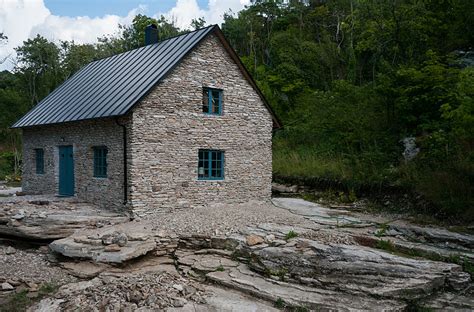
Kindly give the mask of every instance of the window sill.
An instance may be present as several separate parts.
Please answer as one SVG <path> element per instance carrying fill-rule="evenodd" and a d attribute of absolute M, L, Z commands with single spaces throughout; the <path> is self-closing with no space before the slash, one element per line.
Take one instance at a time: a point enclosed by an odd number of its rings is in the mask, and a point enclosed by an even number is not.
<path fill-rule="evenodd" d="M 208 181 L 213 182 L 226 181 L 225 178 L 216 178 L 212 179 L 204 178 L 198 178 L 197 181 L 201 181 L 205 182 Z"/>
<path fill-rule="evenodd" d="M 221 113 L 203 113 L 204 116 L 212 117 L 216 117 L 223 116 L 223 114 Z"/>

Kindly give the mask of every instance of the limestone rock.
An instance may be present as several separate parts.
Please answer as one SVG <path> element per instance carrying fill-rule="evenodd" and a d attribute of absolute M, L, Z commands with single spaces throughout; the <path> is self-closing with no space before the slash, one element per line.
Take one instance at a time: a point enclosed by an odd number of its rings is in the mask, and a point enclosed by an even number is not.
<path fill-rule="evenodd" d="M 265 299 L 271 302 L 275 302 L 279 300 L 291 306 L 300 307 L 304 307 L 310 310 L 316 310 L 333 311 L 337 310 L 344 311 L 373 311 L 383 307 L 388 311 L 401 311 L 405 307 L 405 303 L 392 300 L 373 298 L 363 295 L 355 295 L 332 290 L 324 289 L 317 287 L 310 287 L 267 279 L 252 272 L 244 265 L 239 266 L 228 271 L 207 273 L 207 276 L 210 280 L 224 286 L 236 289 L 242 292 L 251 294 L 256 297 Z"/>
<path fill-rule="evenodd" d="M 7 282 L 5 282 L 1 284 L 1 287 L 3 291 L 14 290 L 14 287 L 10 284 Z"/>
<path fill-rule="evenodd" d="M 14 254 L 16 253 L 16 249 L 10 246 L 8 246 L 5 251 L 5 254 L 9 255 Z"/>
<path fill-rule="evenodd" d="M 251 251 L 250 267 L 259 272 L 280 272 L 284 269 L 294 281 L 306 283 L 309 281 L 305 278 L 312 277 L 312 286 L 323 285 L 330 288 L 334 287 L 346 292 L 358 293 L 373 296 L 390 298 L 411 299 L 423 297 L 445 287 L 454 287 L 458 288 L 466 287 L 470 280 L 468 274 L 463 272 L 459 265 L 445 263 L 426 260 L 406 258 L 390 254 L 383 251 L 361 246 L 337 244 L 327 245 L 304 239 L 299 239 L 294 246 L 270 247 Z M 302 249 L 297 247 L 304 242 L 306 247 Z"/>
<path fill-rule="evenodd" d="M 91 204 L 80 203 L 67 201 L 66 199 L 56 199 L 56 201 L 52 201 L 47 205 L 36 205 L 20 198 L 22 197 L 13 197 L 0 201 L 0 211 L 3 207 L 4 215 L 0 217 L 0 234 L 17 237 L 31 239 L 49 240 L 63 238 L 68 236 L 80 229 L 92 229 L 96 228 L 101 224 L 114 224 L 126 222 L 129 218 L 119 214 L 106 211 Z"/>
<path fill-rule="evenodd" d="M 103 235 L 101 239 L 104 245 L 108 245 L 115 244 L 121 247 L 125 246 L 128 242 L 128 238 L 126 234 L 122 232 L 116 232 L 118 231 L 111 233 Z"/>
<path fill-rule="evenodd" d="M 252 235 L 250 235 L 246 237 L 246 241 L 247 245 L 252 246 L 263 243 L 265 240 L 261 236 L 250 234 Z"/>

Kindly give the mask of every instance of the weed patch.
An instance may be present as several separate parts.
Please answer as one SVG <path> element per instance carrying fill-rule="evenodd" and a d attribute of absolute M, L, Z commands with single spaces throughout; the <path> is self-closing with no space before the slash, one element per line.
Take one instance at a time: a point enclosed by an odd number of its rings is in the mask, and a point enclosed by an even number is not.
<path fill-rule="evenodd" d="M 285 236 L 285 240 L 289 240 L 293 238 L 296 238 L 298 235 L 298 233 L 294 232 L 296 231 L 290 230 Z"/>

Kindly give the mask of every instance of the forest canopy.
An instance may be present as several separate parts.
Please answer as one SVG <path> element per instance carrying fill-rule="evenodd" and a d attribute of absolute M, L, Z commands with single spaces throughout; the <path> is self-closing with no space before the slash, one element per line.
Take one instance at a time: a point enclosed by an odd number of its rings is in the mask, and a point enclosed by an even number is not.
<path fill-rule="evenodd" d="M 473 147 L 474 139 L 474 1 L 452 0 L 312 0 L 301 1 L 257 0 L 236 14 L 229 12 L 225 14 L 222 30 L 285 126 L 274 133 L 274 172 L 276 176 L 316 177 L 339 181 L 355 192 L 364 187 L 398 186 L 419 194 L 432 204 L 432 213 L 441 217 L 474 219 L 473 203 L 474 161 Z M 0 148 L 11 152 L 20 145 L 18 133 L 9 129 L 10 125 L 61 83 L 88 62 L 142 46 L 145 26 L 151 23 L 158 24 L 160 40 L 184 32 L 163 17 L 159 20 L 138 14 L 131 25 L 121 25 L 119 35 L 100 37 L 97 44 L 78 44 L 70 41 L 52 42 L 39 35 L 26 41 L 16 49 L 17 57 L 13 72 L 0 72 Z M 407 137 L 413 137 L 421 152 L 408 162 L 403 157 L 404 145 L 400 142 Z M 206 26 L 203 18 L 192 21 L 191 29 Z M 8 39 L 8 34 L 0 34 L 0 45 Z"/>

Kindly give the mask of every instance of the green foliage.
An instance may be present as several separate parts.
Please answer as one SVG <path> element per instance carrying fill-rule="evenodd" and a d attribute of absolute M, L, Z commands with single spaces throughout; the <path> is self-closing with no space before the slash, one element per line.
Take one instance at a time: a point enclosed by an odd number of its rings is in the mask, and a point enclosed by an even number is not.
<path fill-rule="evenodd" d="M 286 304 L 284 300 L 280 298 L 278 298 L 275 303 L 275 307 L 281 309 L 285 308 Z"/>
<path fill-rule="evenodd" d="M 6 176 L 7 176 L 14 172 L 15 161 L 15 157 L 14 153 L 10 152 L 3 152 L 1 153 L 0 154 L 0 180 L 4 180 Z"/>
<path fill-rule="evenodd" d="M 375 247 L 379 249 L 387 251 L 392 253 L 396 251 L 396 247 L 393 245 L 391 241 L 387 240 L 379 240 L 376 245 Z"/>
<path fill-rule="evenodd" d="M 24 290 L 11 296 L 6 303 L 3 304 L 0 308 L 0 312 L 15 312 L 26 311 L 28 307 L 37 301 L 39 301 L 49 295 L 57 291 L 59 287 L 56 283 L 45 283 L 41 285 L 41 286 L 38 292 L 38 296 L 35 298 L 31 298 L 27 296 L 28 292 L 27 290 Z"/>
<path fill-rule="evenodd" d="M 256 0 L 237 14 L 225 13 L 222 30 L 283 123 L 284 128 L 274 133 L 273 171 L 276 175 L 314 177 L 335 181 L 351 191 L 333 195 L 340 202 L 356 200 L 355 194 L 364 186 L 377 191 L 387 186 L 402 187 L 424 197 L 433 209 L 425 212 L 444 220 L 468 222 L 474 220 L 473 188 L 474 184 L 474 68 L 461 66 L 457 51 L 471 49 L 474 41 L 474 2 L 461 0 L 439 1 L 377 1 L 355 0 L 301 1 Z M 144 42 L 144 28 L 151 23 L 157 24 L 160 40 L 182 33 L 171 21 L 137 14 L 130 25 L 121 25 L 119 33 L 99 38 L 98 44 L 54 43 L 40 36 L 27 40 L 17 49 L 18 63 L 13 73 L 0 72 L 0 148 L 18 152 L 20 144 L 18 132 L 7 129 L 12 123 L 61 83 L 90 61 L 142 46 Z M 399 141 L 408 136 L 414 136 L 421 152 L 412 162 L 405 162 L 402 156 L 403 148 Z M 206 24 L 200 17 L 191 23 L 191 28 L 200 28 Z M 5 34 L 0 33 L 0 45 L 9 40 Z M 19 162 L 16 156 L 14 172 L 19 173 Z"/>
<path fill-rule="evenodd" d="M 296 231 L 290 230 L 285 236 L 285 240 L 289 240 L 293 238 L 296 238 L 298 235 L 298 233 L 294 232 Z"/>

